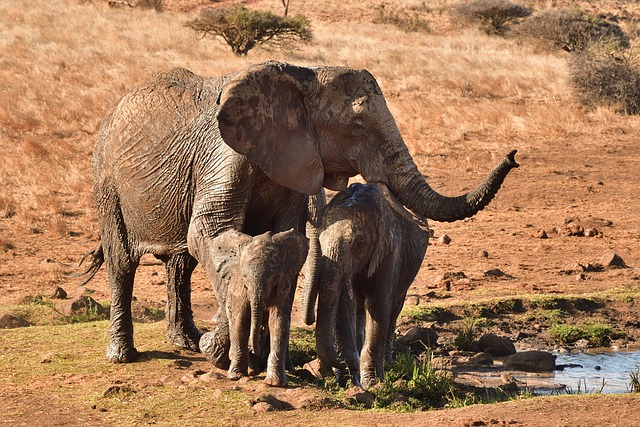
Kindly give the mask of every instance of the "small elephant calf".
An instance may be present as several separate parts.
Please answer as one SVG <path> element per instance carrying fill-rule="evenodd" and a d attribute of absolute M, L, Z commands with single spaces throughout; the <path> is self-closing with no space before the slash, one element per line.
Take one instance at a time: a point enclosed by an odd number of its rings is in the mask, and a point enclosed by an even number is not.
<path fill-rule="evenodd" d="M 291 312 L 298 274 L 306 258 L 308 250 L 308 239 L 300 233 L 292 229 L 284 232 L 275 233 L 269 232 L 253 237 L 234 230 L 227 231 L 214 238 L 215 260 L 222 280 L 215 284 L 221 310 L 226 310 L 230 343 L 228 356 L 230 361 L 228 377 L 233 380 L 263 371 L 263 342 L 270 336 L 266 383 L 273 386 L 283 386 L 287 384 L 285 369 L 289 338 Z M 220 353 L 220 349 L 202 344 L 221 341 L 213 331 L 206 334 L 201 338 L 201 347 L 205 353 Z"/>
<path fill-rule="evenodd" d="M 319 237 L 322 256 L 310 286 L 317 287 L 318 302 L 316 334 L 318 354 L 323 364 L 337 368 L 342 375 L 339 381 L 343 386 L 348 372 L 353 383 L 367 387 L 384 378 L 384 365 L 394 339 L 396 322 L 404 303 L 407 291 L 419 270 L 428 245 L 429 234 L 424 221 L 414 217 L 388 195 L 384 186 L 352 184 L 348 189 L 337 194 L 323 211 L 319 231 Z M 314 302 L 312 297 L 303 308 L 303 313 L 312 313 Z M 305 290 L 307 295 L 316 295 L 316 289 Z M 313 316 L 306 316 L 307 324 Z"/>

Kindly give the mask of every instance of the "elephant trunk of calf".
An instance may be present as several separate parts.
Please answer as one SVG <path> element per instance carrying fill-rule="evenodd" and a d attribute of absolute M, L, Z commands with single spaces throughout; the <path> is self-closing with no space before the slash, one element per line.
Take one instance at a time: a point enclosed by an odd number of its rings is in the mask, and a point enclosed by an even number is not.
<path fill-rule="evenodd" d="M 251 321 L 249 341 L 253 355 L 259 357 L 261 352 L 260 344 L 264 310 L 264 298 L 262 294 L 263 292 L 258 285 L 251 293 L 250 297 L 251 313 Z"/>
<path fill-rule="evenodd" d="M 341 291 L 344 282 L 349 276 L 342 271 L 335 259 L 341 259 L 324 255 L 321 261 L 321 269 L 323 275 L 318 286 L 319 294 L 316 333 L 316 340 L 318 355 L 321 361 L 328 365 L 339 369 L 343 369 L 347 367 L 346 362 L 340 358 L 337 352 L 334 339 L 335 335 L 337 313 Z"/>

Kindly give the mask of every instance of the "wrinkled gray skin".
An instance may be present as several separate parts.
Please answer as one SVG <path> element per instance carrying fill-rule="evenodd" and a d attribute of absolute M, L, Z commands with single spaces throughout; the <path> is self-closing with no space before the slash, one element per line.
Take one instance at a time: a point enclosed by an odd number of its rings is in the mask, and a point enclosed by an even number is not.
<path fill-rule="evenodd" d="M 339 381 L 343 386 L 349 375 L 354 384 L 368 387 L 378 380 L 383 380 L 385 360 L 390 353 L 395 334 L 396 320 L 403 306 L 407 291 L 419 270 L 427 248 L 429 237 L 428 229 L 406 218 L 392 208 L 376 185 L 352 184 L 348 189 L 337 194 L 325 208 L 319 228 L 319 238 L 322 255 L 315 278 L 319 293 L 316 332 L 318 354 L 322 362 L 339 370 Z"/>
<path fill-rule="evenodd" d="M 212 240 L 218 251 L 216 261 L 219 273 L 223 279 L 220 284 L 224 287 L 217 293 L 226 290 L 226 298 L 224 302 L 230 335 L 229 366 L 228 377 L 234 381 L 250 374 L 256 374 L 263 371 L 261 341 L 266 341 L 267 335 L 270 341 L 265 382 L 272 386 L 283 386 L 287 384 L 285 369 L 289 337 L 291 312 L 298 274 L 305 260 L 308 248 L 308 239 L 294 229 L 274 234 L 269 231 L 253 238 L 235 230 L 225 231 Z M 203 335 L 201 341 L 206 341 L 210 332 Z"/>
<path fill-rule="evenodd" d="M 167 334 L 170 341 L 179 346 L 196 350 L 201 334 L 194 325 L 190 304 L 190 276 L 197 263 L 201 263 L 216 289 L 220 279 L 214 261 L 216 249 L 212 239 L 224 231 L 234 229 L 250 235 L 294 229 L 303 233 L 307 214 L 307 195 L 318 194 L 322 187 L 338 190 L 345 189 L 348 177 L 360 174 L 369 182 L 383 182 L 400 202 L 419 214 L 441 221 L 455 221 L 475 214 L 493 198 L 509 170 L 516 166 L 512 151 L 473 192 L 455 198 L 444 197 L 430 188 L 414 163 L 400 135 L 377 82 L 368 71 L 337 67 L 308 68 L 268 61 L 220 78 L 203 78 L 181 68 L 161 73 L 123 97 L 104 119 L 94 151 L 93 169 L 101 237 L 101 245 L 89 254 L 91 261 L 86 271 L 90 279 L 104 261 L 107 268 L 111 290 L 111 323 L 107 359 L 116 362 L 129 362 L 135 358 L 131 304 L 135 272 L 142 254 L 151 253 L 165 263 L 167 272 Z M 227 317 L 219 312 L 222 327 Z"/>

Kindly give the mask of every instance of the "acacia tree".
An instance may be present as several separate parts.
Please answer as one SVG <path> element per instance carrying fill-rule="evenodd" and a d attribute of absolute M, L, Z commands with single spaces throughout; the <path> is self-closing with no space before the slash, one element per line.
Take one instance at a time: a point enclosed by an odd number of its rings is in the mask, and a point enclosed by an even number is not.
<path fill-rule="evenodd" d="M 241 5 L 228 8 L 216 8 L 204 9 L 197 18 L 187 22 L 185 26 L 191 28 L 202 37 L 209 36 L 222 38 L 231 48 L 236 55 L 243 56 L 256 45 L 265 44 L 278 48 L 286 48 L 296 41 L 308 42 L 312 38 L 308 19 L 302 15 L 297 15 L 291 18 L 278 16 L 270 12 L 265 12 L 250 10 Z"/>

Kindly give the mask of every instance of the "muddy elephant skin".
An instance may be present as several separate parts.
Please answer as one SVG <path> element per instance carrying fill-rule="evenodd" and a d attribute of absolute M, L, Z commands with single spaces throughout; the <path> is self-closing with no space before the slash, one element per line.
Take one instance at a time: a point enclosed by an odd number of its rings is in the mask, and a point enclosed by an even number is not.
<path fill-rule="evenodd" d="M 294 229 L 304 234 L 308 195 L 318 194 L 322 187 L 338 190 L 345 189 L 349 177 L 360 173 L 368 182 L 383 182 L 398 201 L 420 215 L 442 221 L 453 221 L 473 215 L 493 198 L 509 171 L 517 165 L 511 151 L 474 190 L 459 197 L 443 197 L 430 187 L 412 160 L 375 78 L 367 71 L 340 67 L 302 67 L 271 61 L 220 77 L 206 78 L 180 68 L 160 73 L 121 98 L 102 123 L 94 151 L 93 163 L 94 185 L 101 240 L 99 246 L 88 254 L 87 281 L 105 263 L 111 290 L 111 322 L 107 358 L 114 362 L 129 362 L 135 359 L 131 305 L 135 272 L 142 255 L 150 253 L 165 263 L 167 276 L 167 335 L 170 342 L 196 351 L 201 334 L 194 324 L 190 303 L 190 282 L 192 270 L 200 262 L 213 284 L 219 302 L 225 298 L 215 264 L 216 248 L 212 241 L 221 232 L 234 229 L 250 236 Z M 220 322 L 225 322 L 226 313 L 220 313 Z"/>

